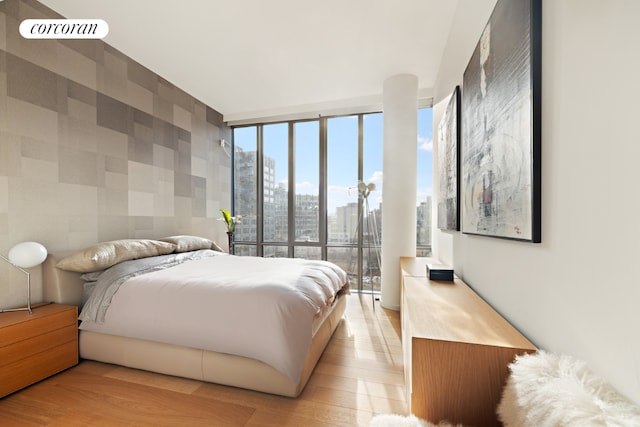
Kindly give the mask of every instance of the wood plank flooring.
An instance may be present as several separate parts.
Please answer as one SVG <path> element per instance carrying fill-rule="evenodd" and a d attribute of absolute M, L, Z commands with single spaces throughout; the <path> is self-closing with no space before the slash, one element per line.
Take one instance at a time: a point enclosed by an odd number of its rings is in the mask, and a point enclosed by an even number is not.
<path fill-rule="evenodd" d="M 349 295 L 346 315 L 332 338 L 301 396 L 294 399 L 136 370 L 90 361 L 83 361 L 77 366 L 0 400 L 0 425 L 5 426 L 192 426 L 367 426 L 372 416 L 378 413 L 407 414 L 405 398 L 399 313 L 381 308 L 377 301 L 375 312 L 372 307 L 371 295 Z"/>

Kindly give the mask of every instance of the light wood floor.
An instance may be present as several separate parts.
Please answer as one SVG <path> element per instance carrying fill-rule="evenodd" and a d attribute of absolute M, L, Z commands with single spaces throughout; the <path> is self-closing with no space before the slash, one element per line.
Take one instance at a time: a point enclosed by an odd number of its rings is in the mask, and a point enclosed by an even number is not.
<path fill-rule="evenodd" d="M 5 427 L 14 426 L 198 426 L 366 426 L 375 413 L 406 413 L 399 313 L 382 309 L 377 301 L 375 313 L 372 307 L 371 295 L 349 295 L 347 313 L 334 335 L 301 396 L 296 399 L 281 397 L 229 387 L 161 375 L 90 361 L 83 361 L 77 366 L 28 388 L 0 400 L 0 424 Z"/>

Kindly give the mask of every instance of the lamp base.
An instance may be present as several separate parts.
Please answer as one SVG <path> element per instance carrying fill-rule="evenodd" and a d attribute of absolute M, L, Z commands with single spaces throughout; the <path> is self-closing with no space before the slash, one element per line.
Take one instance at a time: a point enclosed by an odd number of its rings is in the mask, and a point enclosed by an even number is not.
<path fill-rule="evenodd" d="M 33 313 L 33 309 L 46 305 L 51 304 L 50 302 L 42 302 L 44 303 L 40 303 L 33 305 L 30 304 L 25 307 L 12 308 L 8 309 L 0 309 L 0 313 L 6 312 L 23 311 L 28 311 L 30 315 L 31 314 Z"/>
<path fill-rule="evenodd" d="M 31 315 L 32 313 L 32 307 L 30 306 L 26 307 L 17 308 L 7 309 L 0 309 L 0 313 L 6 312 L 23 311 L 28 311 Z"/>

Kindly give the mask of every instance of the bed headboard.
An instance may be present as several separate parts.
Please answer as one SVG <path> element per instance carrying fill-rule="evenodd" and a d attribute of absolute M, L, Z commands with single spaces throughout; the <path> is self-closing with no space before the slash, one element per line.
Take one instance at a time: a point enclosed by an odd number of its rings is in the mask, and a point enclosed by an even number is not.
<path fill-rule="evenodd" d="M 62 253 L 60 254 L 49 254 L 42 267 L 43 283 L 43 300 L 46 302 L 52 302 L 69 305 L 81 306 L 82 302 L 83 286 L 84 282 L 81 278 L 81 273 L 72 272 L 59 269 L 55 266 L 57 262 L 70 253 Z"/>

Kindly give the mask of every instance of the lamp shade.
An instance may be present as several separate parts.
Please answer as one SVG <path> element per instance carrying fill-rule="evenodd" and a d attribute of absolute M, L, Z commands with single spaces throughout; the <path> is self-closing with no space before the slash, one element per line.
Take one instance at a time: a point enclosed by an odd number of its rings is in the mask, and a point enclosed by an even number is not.
<path fill-rule="evenodd" d="M 8 257 L 10 262 L 21 268 L 28 268 L 36 266 L 42 263 L 47 258 L 47 250 L 42 244 L 35 242 L 25 242 L 15 245 L 9 252 Z"/>

